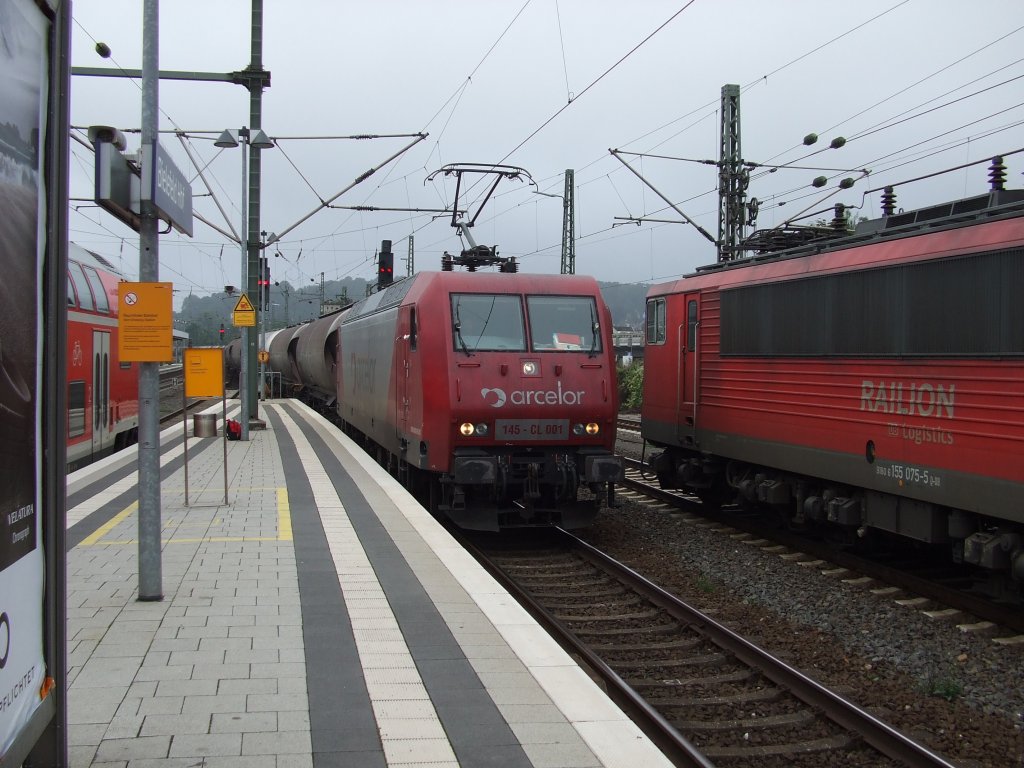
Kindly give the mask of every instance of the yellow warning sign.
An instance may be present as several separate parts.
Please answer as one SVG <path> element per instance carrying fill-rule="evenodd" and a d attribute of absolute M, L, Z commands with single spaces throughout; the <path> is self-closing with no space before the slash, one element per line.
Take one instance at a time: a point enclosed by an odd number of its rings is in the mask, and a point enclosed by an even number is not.
<path fill-rule="evenodd" d="M 243 293 L 236 304 L 233 311 L 233 324 L 237 327 L 255 327 L 256 323 L 256 314 L 255 309 L 248 297 L 247 294 Z"/>

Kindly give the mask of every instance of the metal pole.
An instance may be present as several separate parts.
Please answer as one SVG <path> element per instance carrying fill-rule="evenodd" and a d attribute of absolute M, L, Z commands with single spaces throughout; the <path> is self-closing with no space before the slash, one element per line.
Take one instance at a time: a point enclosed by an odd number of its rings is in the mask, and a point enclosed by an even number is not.
<path fill-rule="evenodd" d="M 244 285 L 251 298 L 255 293 L 256 287 L 255 276 L 258 270 L 260 221 L 261 199 L 261 150 L 249 148 L 249 198 L 247 216 L 247 226 L 243 223 L 243 232 L 247 232 L 248 257 L 247 262 L 249 271 Z M 262 72 L 263 26 L 263 0 L 251 0 L 250 71 L 254 73 Z M 245 421 L 258 417 L 258 405 L 256 395 L 256 363 L 255 346 L 257 339 L 255 333 L 249 333 L 246 338 L 248 351 L 247 362 L 242 362 L 247 368 L 248 409 L 245 413 Z M 249 80 L 250 100 L 249 127 L 253 132 L 262 128 L 262 92 L 266 82 L 260 78 Z"/>
<path fill-rule="evenodd" d="M 160 540 L 161 526 L 159 414 L 159 373 L 158 362 L 139 363 L 139 427 L 138 472 L 139 499 L 138 514 L 138 535 L 139 601 L 162 601 L 162 570 Z M 143 57 L 141 139 L 143 148 L 149 147 L 148 162 L 155 163 L 159 107 L 158 0 L 144 0 L 143 19 Z M 159 278 L 158 243 L 158 222 L 151 201 L 143 200 L 140 221 L 140 255 L 139 282 L 156 282 Z"/>
<path fill-rule="evenodd" d="M 247 151 L 249 140 L 249 130 L 243 127 L 239 132 L 239 141 L 242 157 L 242 194 L 241 211 L 242 215 L 241 264 L 240 282 L 242 286 L 243 295 L 250 295 L 248 275 L 248 238 L 247 234 L 248 210 L 248 196 Z M 241 326 L 240 349 L 241 354 L 240 367 L 239 391 L 241 411 L 240 417 L 241 427 L 240 440 L 245 441 L 249 440 L 249 425 L 250 419 L 248 382 L 250 381 L 249 362 L 249 326 Z"/>

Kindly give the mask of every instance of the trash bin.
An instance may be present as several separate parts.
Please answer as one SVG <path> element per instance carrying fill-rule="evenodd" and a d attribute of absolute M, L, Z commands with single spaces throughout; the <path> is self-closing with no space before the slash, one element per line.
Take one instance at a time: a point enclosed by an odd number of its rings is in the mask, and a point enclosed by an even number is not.
<path fill-rule="evenodd" d="M 217 418 L 216 414 L 194 414 L 194 437 L 198 438 L 213 437 L 217 437 Z"/>

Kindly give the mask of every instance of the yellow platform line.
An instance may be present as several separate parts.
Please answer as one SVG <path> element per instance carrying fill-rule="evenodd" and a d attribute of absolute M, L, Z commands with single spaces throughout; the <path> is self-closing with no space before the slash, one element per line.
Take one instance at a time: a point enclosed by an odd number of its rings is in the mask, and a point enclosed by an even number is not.
<path fill-rule="evenodd" d="M 281 540 L 287 541 L 291 541 L 293 537 L 289 500 L 286 487 L 279 487 L 277 491 L 278 515 L 278 535 Z"/>
<path fill-rule="evenodd" d="M 288 495 L 286 487 L 276 487 L 278 531 L 276 537 L 266 537 L 248 536 L 234 537 L 214 536 L 195 538 L 179 538 L 161 539 L 161 544 L 216 542 L 275 541 L 293 541 L 293 535 Z M 138 508 L 137 500 L 99 527 L 76 546 L 85 547 L 99 545 L 125 545 L 138 543 L 137 539 L 123 540 L 105 540 L 105 536 Z"/>
<path fill-rule="evenodd" d="M 130 514 L 136 510 L 138 506 L 138 502 L 136 501 L 112 518 L 83 540 L 78 546 L 90 546 L 94 545 Z"/>

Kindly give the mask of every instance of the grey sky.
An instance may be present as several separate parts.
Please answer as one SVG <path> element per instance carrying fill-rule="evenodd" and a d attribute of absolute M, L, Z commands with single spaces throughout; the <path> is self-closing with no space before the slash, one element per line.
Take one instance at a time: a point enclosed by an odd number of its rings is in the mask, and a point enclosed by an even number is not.
<path fill-rule="evenodd" d="M 629 4 L 604 0 L 385 0 L 350 2 L 265 0 L 264 65 L 273 78 L 264 98 L 263 128 L 281 147 L 264 152 L 263 229 L 282 231 L 409 140 L 305 140 L 286 137 L 429 132 L 429 137 L 336 204 L 439 208 L 452 204 L 453 182 L 424 183 L 428 174 L 449 162 L 508 163 L 527 169 L 544 192 L 561 194 L 565 168 L 574 168 L 577 188 L 577 271 L 604 281 L 641 282 L 671 278 L 715 259 L 713 247 L 686 223 L 613 226 L 615 215 L 679 219 L 608 152 L 609 147 L 691 159 L 718 159 L 720 87 L 741 84 L 742 148 L 745 161 L 873 171 L 853 189 L 828 198 L 808 186 L 813 177 L 833 171 L 787 170 L 753 178 L 749 193 L 762 201 L 758 227 L 770 227 L 808 206 L 862 205 L 862 191 L 1024 147 L 1024 5 L 1017 0 L 868 0 L 847 4 L 792 0 L 643 0 Z M 284 237 L 272 276 L 299 285 L 349 276 L 369 278 L 376 272 L 372 255 L 382 239 L 391 239 L 400 258 L 414 232 L 417 270 L 437 270 L 442 252 L 461 248 L 448 219 L 419 214 L 326 210 Z M 163 0 L 160 11 L 160 67 L 225 73 L 249 64 L 249 0 Z M 477 222 L 475 238 L 521 260 L 521 271 L 558 272 L 562 201 L 533 194 L 529 185 L 503 181 Z M 142 2 L 79 0 L 74 4 L 73 65 L 140 67 Z M 191 291 L 202 296 L 239 282 L 239 246 L 197 221 L 193 240 L 174 234 L 161 237 L 161 279 L 176 282 L 177 304 Z M 248 94 L 238 85 L 165 82 L 160 87 L 161 127 L 211 132 L 248 124 Z M 632 156 L 628 161 L 713 235 L 717 233 L 716 172 L 710 165 Z M 72 78 L 72 124 L 139 127 L 141 90 L 130 80 Z M 138 269 L 138 236 L 96 208 L 73 203 L 70 224 L 74 241 L 120 262 L 132 277 Z M 986 191 L 987 171 L 981 166 L 900 190 L 899 204 L 907 209 Z M 239 149 L 219 151 L 199 137 L 191 139 L 238 227 L 241 173 Z M 73 142 L 71 196 L 92 197 L 92 153 Z M 846 147 L 809 156 L 799 141 L 810 131 L 821 135 L 817 149 L 839 134 L 850 140 Z M 1008 157 L 1010 186 L 1020 186 L 1023 154 Z M 196 198 L 195 209 L 225 226 L 209 197 Z M 166 139 L 181 169 L 195 173 L 176 139 Z M 92 50 L 97 39 L 111 46 L 113 57 L 104 63 Z M 878 216 L 878 194 L 863 199 L 863 215 Z M 682 8 L 676 17 L 607 74 L 601 76 Z"/>

